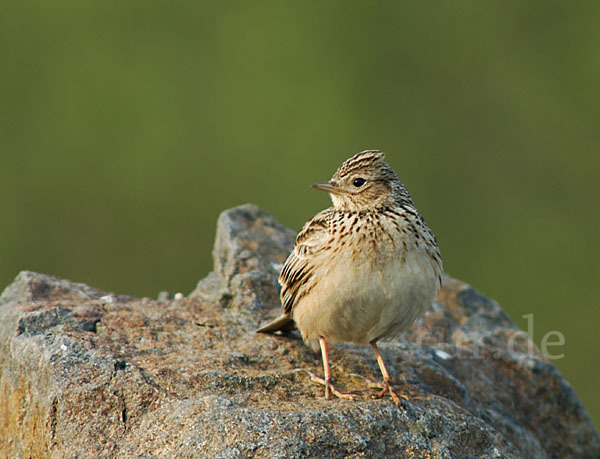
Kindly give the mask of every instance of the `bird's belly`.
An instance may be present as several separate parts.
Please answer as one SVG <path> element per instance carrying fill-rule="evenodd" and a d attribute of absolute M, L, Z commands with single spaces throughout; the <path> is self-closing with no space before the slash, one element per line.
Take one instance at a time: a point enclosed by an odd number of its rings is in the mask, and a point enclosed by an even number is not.
<path fill-rule="evenodd" d="M 305 340 L 313 347 L 317 346 L 318 338 L 322 336 L 326 339 L 362 343 L 396 336 L 408 327 L 430 307 L 439 287 L 438 276 L 426 255 L 415 251 L 402 258 L 396 257 L 388 262 L 373 264 L 366 260 L 362 263 L 341 262 L 319 273 L 318 281 L 312 290 L 294 308 L 294 319 Z"/>

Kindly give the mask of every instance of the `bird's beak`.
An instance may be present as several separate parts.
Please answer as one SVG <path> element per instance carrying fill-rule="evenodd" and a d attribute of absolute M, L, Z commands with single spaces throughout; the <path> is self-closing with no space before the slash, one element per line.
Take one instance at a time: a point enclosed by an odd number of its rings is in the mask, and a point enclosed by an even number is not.
<path fill-rule="evenodd" d="M 324 191 L 328 193 L 339 194 L 340 192 L 339 188 L 329 182 L 319 182 L 312 185 L 312 188 L 314 188 L 318 190 Z"/>

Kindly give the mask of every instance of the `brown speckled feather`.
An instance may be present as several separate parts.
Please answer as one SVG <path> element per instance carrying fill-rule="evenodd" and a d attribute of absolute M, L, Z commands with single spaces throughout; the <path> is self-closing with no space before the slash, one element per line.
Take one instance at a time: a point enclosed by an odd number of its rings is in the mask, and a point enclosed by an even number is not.
<path fill-rule="evenodd" d="M 333 394 L 341 398 L 354 398 L 353 394 L 339 392 L 333 387 L 327 351 L 327 342 L 336 341 L 370 344 L 374 349 L 383 379 L 382 390 L 374 397 L 379 398 L 388 392 L 397 405 L 401 399 L 391 386 L 390 377 L 377 346 L 377 341 L 395 337 L 407 328 L 430 307 L 441 284 L 442 263 L 435 238 L 414 206 L 410 195 L 391 167 L 383 161 L 384 153 L 376 150 L 366 150 L 351 157 L 340 166 L 329 182 L 316 183 L 312 187 L 329 193 L 333 206 L 319 213 L 305 225 L 297 237 L 294 248 L 285 263 L 279 277 L 284 314 L 257 331 L 269 333 L 288 330 L 296 324 L 306 344 L 315 350 L 321 349 L 325 377 L 321 379 L 311 374 L 312 379 L 326 386 L 325 398 Z"/>
<path fill-rule="evenodd" d="M 315 217 L 305 224 L 303 228 L 298 235 L 293 250 L 284 265 L 279 277 L 279 282 L 282 287 L 281 294 L 281 300 L 283 309 L 285 314 L 291 314 L 293 308 L 297 301 L 310 291 L 312 277 L 313 271 L 313 267 L 310 262 L 314 256 L 327 247 L 329 221 L 334 212 L 331 208 L 320 212 Z"/>

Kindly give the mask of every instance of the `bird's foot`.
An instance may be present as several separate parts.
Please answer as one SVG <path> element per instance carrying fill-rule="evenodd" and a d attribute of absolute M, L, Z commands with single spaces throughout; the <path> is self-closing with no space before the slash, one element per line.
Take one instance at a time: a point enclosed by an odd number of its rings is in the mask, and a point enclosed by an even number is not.
<path fill-rule="evenodd" d="M 374 388 L 381 389 L 380 392 L 371 396 L 372 398 L 377 399 L 382 398 L 388 391 L 395 404 L 399 404 L 399 399 L 409 400 L 409 397 L 403 393 L 397 394 L 392 385 L 388 382 L 376 382 L 369 379 L 359 374 L 352 374 L 349 376 L 355 377 L 361 379 L 366 382 L 368 388 Z"/>
<path fill-rule="evenodd" d="M 332 394 L 338 398 L 352 400 L 356 399 L 356 395 L 351 393 L 346 393 L 338 391 L 333 385 L 331 381 L 326 380 L 317 376 L 309 370 L 299 368 L 294 371 L 302 371 L 306 373 L 310 376 L 311 380 L 321 385 L 325 386 L 325 398 L 330 399 Z"/>
<path fill-rule="evenodd" d="M 384 382 L 379 386 L 384 388 L 380 392 L 371 396 L 374 399 L 378 399 L 384 397 L 388 391 L 393 400 L 396 405 L 399 405 L 401 397 L 405 400 L 409 400 L 409 397 L 401 392 L 398 396 L 392 385 L 388 382 Z"/>

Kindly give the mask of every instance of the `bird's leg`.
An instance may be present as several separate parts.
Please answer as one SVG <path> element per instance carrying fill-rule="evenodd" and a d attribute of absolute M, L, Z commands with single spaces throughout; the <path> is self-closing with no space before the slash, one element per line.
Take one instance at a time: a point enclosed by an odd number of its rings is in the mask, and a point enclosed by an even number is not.
<path fill-rule="evenodd" d="M 383 387 L 382 391 L 372 397 L 375 398 L 381 398 L 388 392 L 397 406 L 399 403 L 399 397 L 394 390 L 390 382 L 390 377 L 380 352 L 377 346 L 376 341 L 373 341 L 370 343 L 373 348 L 376 355 L 377 362 L 383 377 Z M 401 393 L 400 392 L 400 396 L 406 400 L 410 400 L 407 396 Z"/>
<path fill-rule="evenodd" d="M 350 393 L 344 393 L 339 391 L 333 386 L 332 381 L 328 357 L 326 341 L 322 336 L 319 340 L 322 356 L 324 371 L 324 379 L 319 377 L 307 370 L 305 370 L 314 382 L 316 382 L 325 386 L 325 398 L 329 399 L 332 394 L 339 398 L 354 400 L 355 395 Z"/>

